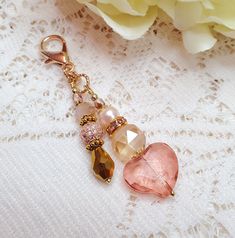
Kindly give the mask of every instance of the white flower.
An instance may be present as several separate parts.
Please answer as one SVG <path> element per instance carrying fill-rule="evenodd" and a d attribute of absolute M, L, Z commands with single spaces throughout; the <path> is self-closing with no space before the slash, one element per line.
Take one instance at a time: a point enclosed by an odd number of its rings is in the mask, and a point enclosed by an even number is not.
<path fill-rule="evenodd" d="M 174 24 L 182 33 L 183 41 L 186 48 L 189 52 L 193 53 L 197 53 L 212 48 L 216 42 L 216 39 L 213 33 L 213 31 L 219 32 L 227 36 L 235 38 L 235 0 L 156 0 L 159 7 L 163 9 L 173 20 Z"/>
<path fill-rule="evenodd" d="M 157 16 L 158 9 L 156 5 L 156 0 L 136 0 L 132 1 L 124 0 L 99 0 L 95 1 L 83 0 L 79 0 L 77 1 L 84 4 L 94 12 L 102 17 L 108 25 L 112 27 L 113 30 L 121 35 L 126 39 L 133 40 L 138 38 L 144 34 L 154 22 Z"/>
<path fill-rule="evenodd" d="M 94 12 L 102 17 L 114 30 L 125 38 L 132 40 L 141 37 L 153 23 L 157 16 L 159 7 L 171 17 L 176 28 L 178 28 L 182 33 L 183 41 L 186 48 L 190 53 L 195 53 L 209 49 L 213 47 L 216 41 L 213 31 L 221 33 L 229 37 L 235 38 L 235 0 L 99 0 L 95 1 L 83 0 L 78 0 L 79 2 L 84 4 Z"/>

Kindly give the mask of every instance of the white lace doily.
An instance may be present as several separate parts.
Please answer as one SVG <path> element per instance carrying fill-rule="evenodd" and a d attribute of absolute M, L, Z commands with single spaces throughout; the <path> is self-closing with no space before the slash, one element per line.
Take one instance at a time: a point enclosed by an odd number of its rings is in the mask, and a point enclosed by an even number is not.
<path fill-rule="evenodd" d="M 101 19 L 72 0 L 26 0 L 22 1 L 0 0 L 0 238 L 39 238 L 116 237 L 147 238 L 208 237 L 219 238 L 235 236 L 235 171 L 235 41 L 221 36 L 215 48 L 207 52 L 193 56 L 188 54 L 183 48 L 180 34 L 169 21 L 163 22 L 161 17 L 143 38 L 135 41 L 127 41 L 111 31 Z M 145 196 L 132 193 L 125 185 L 122 179 L 122 164 L 116 160 L 116 170 L 112 184 L 108 186 L 98 182 L 93 176 L 90 166 L 90 156 L 81 143 L 78 131 L 79 127 L 75 121 L 70 89 L 60 69 L 54 65 L 45 66 L 39 52 L 39 44 L 42 38 L 50 34 L 61 34 L 66 40 L 72 60 L 77 64 L 77 70 L 90 75 L 93 87 L 107 102 L 114 105 L 131 123 L 135 123 L 146 132 L 148 142 L 164 141 L 176 150 L 179 160 L 179 178 L 175 189 L 176 197 L 160 200 L 153 196 Z M 110 153 L 111 149 L 106 141 L 106 148 Z"/>

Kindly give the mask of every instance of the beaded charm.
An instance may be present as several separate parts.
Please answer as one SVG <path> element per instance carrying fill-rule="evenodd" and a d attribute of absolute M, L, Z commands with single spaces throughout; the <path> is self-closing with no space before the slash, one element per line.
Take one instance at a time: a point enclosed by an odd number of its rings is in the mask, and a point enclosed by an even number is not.
<path fill-rule="evenodd" d="M 98 112 L 98 117 L 102 124 L 103 128 L 107 131 L 111 139 L 113 149 L 117 157 L 121 161 L 126 163 L 124 167 L 123 175 L 126 182 L 132 189 L 138 192 L 154 194 L 160 197 L 166 197 L 170 195 L 174 195 L 173 189 L 177 180 L 178 172 L 178 163 L 177 158 L 174 152 L 167 144 L 161 143 L 156 143 L 149 145 L 145 150 L 146 139 L 144 133 L 136 126 L 132 124 L 128 124 L 126 119 L 124 117 L 120 116 L 116 109 L 112 107 L 105 107 Z"/>
<path fill-rule="evenodd" d="M 43 39 L 41 43 L 41 52 L 47 59 L 44 63 L 54 63 L 60 65 L 71 87 L 73 94 L 73 99 L 75 103 L 76 107 L 76 117 L 81 126 L 80 135 L 82 140 L 85 145 L 87 150 L 91 151 L 92 167 L 95 176 L 99 179 L 105 182 L 110 183 L 113 175 L 114 169 L 114 163 L 110 156 L 102 147 L 104 143 L 103 139 L 104 133 L 103 127 L 102 127 L 100 122 L 97 119 L 97 112 L 104 106 L 104 102 L 100 99 L 98 97 L 89 86 L 89 77 L 84 74 L 79 74 L 74 71 L 74 64 L 70 60 L 67 54 L 67 49 L 66 44 L 64 40 L 61 36 L 56 35 L 52 35 Z M 62 52 L 50 52 L 45 49 L 45 44 L 50 41 L 58 41 L 62 43 Z M 84 102 L 84 97 L 86 93 L 90 95 L 91 102 Z M 85 85 L 83 89 L 78 86 L 81 81 L 85 81 Z"/>
<path fill-rule="evenodd" d="M 178 161 L 175 153 L 166 143 L 156 143 L 150 144 L 146 149 L 146 139 L 144 134 L 138 127 L 133 124 L 128 124 L 127 120 L 112 106 L 106 106 L 103 100 L 99 98 L 90 87 L 90 81 L 88 76 L 84 74 L 79 74 L 74 71 L 74 65 L 70 60 L 67 53 L 66 43 L 62 37 L 57 35 L 52 35 L 43 39 L 41 45 L 42 54 L 47 58 L 46 63 L 54 63 L 60 65 L 70 85 L 74 95 L 73 99 L 77 108 L 76 116 L 81 126 L 80 136 L 86 147 L 87 150 L 91 151 L 92 165 L 93 171 L 96 177 L 101 180 L 106 182 L 110 182 L 113 175 L 114 167 L 114 163 L 110 156 L 102 147 L 104 142 L 102 138 L 106 132 L 111 139 L 113 149 L 118 159 L 125 163 L 123 173 L 124 179 L 129 186 L 137 192 L 154 194 L 161 197 L 166 197 L 174 194 L 173 191 L 178 175 Z M 50 52 L 45 49 L 45 44 L 49 41 L 54 41 L 56 40 L 62 42 L 62 48 L 61 52 Z M 90 95 L 90 100 L 84 101 L 86 95 Z M 83 88 L 79 87 L 80 82 L 85 82 Z"/>

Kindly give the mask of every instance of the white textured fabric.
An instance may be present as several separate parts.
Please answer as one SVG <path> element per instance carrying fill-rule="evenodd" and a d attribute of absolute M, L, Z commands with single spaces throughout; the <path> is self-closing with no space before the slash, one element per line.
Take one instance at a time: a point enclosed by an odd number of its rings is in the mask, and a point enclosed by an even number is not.
<path fill-rule="evenodd" d="M 205 53 L 193 56 L 188 54 L 183 48 L 180 34 L 168 20 L 165 24 L 161 18 L 142 39 L 134 41 L 126 41 L 111 31 L 102 20 L 72 0 L 26 0 L 22 1 L 0 0 L 0 173 L 0 238 L 7 238 L 73 238 L 82 237 L 97 238 L 123 237 L 150 238 L 187 237 L 204 238 L 208 237 L 219 238 L 235 236 L 235 154 L 235 41 L 221 37 L 215 48 Z M 145 196 L 132 193 L 125 185 L 122 178 L 122 164 L 116 160 L 115 175 L 111 185 L 102 184 L 93 177 L 90 166 L 90 156 L 81 143 L 75 118 L 70 89 L 60 69 L 54 65 L 45 66 L 39 53 L 39 43 L 44 36 L 57 33 L 66 39 L 72 60 L 77 64 L 77 70 L 90 75 L 94 89 L 109 103 L 115 106 L 129 120 L 145 130 L 148 142 L 165 141 L 176 150 L 179 160 L 179 178 L 175 189 L 176 197 L 160 200 L 153 196 Z M 111 152 L 107 139 L 105 146 Z"/>

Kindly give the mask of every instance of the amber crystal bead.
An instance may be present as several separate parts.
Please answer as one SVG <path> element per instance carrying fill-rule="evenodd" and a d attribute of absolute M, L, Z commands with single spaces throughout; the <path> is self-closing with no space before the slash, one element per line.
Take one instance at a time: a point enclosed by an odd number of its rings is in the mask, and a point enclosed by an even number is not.
<path fill-rule="evenodd" d="M 99 147 L 94 150 L 93 150 L 91 154 L 92 160 L 92 165 L 93 171 L 96 177 L 101 180 L 108 183 L 111 182 L 114 170 L 114 163 L 110 156 L 102 147 Z"/>

